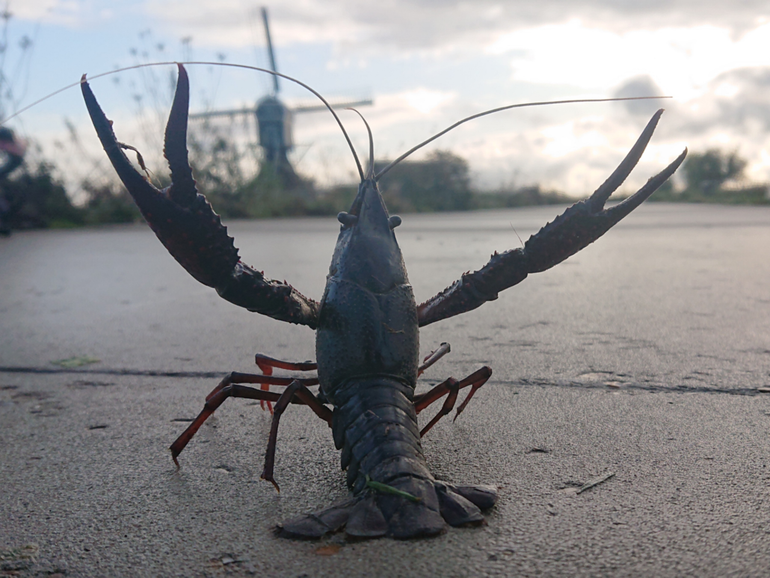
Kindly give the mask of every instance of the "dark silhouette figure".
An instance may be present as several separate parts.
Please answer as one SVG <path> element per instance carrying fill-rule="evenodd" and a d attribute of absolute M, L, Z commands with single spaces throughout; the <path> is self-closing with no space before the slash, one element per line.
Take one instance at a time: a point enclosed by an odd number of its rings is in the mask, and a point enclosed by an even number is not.
<path fill-rule="evenodd" d="M 11 129 L 4 127 L 0 127 L 0 152 L 5 159 L 0 160 L 0 171 L 0 234 L 7 236 L 10 235 L 11 229 L 8 221 L 10 209 L 10 205 L 4 193 L 3 183 L 7 177 L 23 163 L 24 157 L 26 150 L 26 143 L 22 140 L 17 138 Z"/>

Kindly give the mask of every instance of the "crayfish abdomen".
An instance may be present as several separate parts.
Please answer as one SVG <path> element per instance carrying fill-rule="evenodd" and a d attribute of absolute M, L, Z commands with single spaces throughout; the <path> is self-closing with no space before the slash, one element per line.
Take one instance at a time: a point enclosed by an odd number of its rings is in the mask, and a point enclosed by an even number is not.
<path fill-rule="evenodd" d="M 484 520 L 480 510 L 491 507 L 496 499 L 496 490 L 486 487 L 457 487 L 434 480 L 423 456 L 413 397 L 413 387 L 383 376 L 348 381 L 337 391 L 332 426 L 336 448 L 342 450 L 342 467 L 348 470 L 347 481 L 354 497 L 320 512 L 304 516 L 282 524 L 282 531 L 286 536 L 308 538 L 317 537 L 345 526 L 346 534 L 356 537 L 373 537 L 387 535 L 397 538 L 409 538 L 439 534 L 448 523 L 454 526 L 482 524 Z"/>

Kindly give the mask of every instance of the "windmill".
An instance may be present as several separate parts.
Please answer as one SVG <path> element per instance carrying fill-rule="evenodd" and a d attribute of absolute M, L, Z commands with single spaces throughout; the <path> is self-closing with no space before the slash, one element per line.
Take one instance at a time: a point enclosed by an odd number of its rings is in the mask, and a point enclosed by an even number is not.
<path fill-rule="evenodd" d="M 287 155 L 293 149 L 292 127 L 294 115 L 304 113 L 326 110 L 324 105 L 301 106 L 290 109 L 279 98 L 280 86 L 279 77 L 272 75 L 272 92 L 258 100 L 255 107 L 204 112 L 190 115 L 190 118 L 202 119 L 227 116 L 232 117 L 239 115 L 256 115 L 258 143 L 264 152 L 260 171 L 260 175 L 268 171 L 277 177 L 284 190 L 296 190 L 303 180 L 296 173 L 290 163 Z M 263 6 L 261 13 L 266 35 L 268 53 L 271 70 L 278 72 L 270 32 L 267 11 Z M 358 107 L 373 104 L 371 99 L 329 101 L 333 107 Z"/>

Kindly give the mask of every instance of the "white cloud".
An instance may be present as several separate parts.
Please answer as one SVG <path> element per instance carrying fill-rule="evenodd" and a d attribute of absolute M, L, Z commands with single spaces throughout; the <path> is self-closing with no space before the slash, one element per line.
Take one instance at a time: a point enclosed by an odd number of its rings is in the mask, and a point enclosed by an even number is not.
<path fill-rule="evenodd" d="M 763 64 L 770 49 L 770 24 L 765 24 L 735 39 L 728 28 L 712 25 L 676 28 L 645 29 L 620 31 L 599 28 L 574 20 L 564 24 L 553 24 L 512 32 L 502 36 L 488 47 L 489 54 L 512 54 L 511 65 L 514 80 L 542 84 L 565 84 L 597 89 L 618 84 L 627 77 L 650 74 L 665 92 L 683 100 L 694 98 L 700 95 L 706 84 L 718 75 L 733 68 Z"/>
<path fill-rule="evenodd" d="M 18 18 L 28 20 L 41 20 L 45 18 L 56 8 L 65 4 L 60 0 L 27 0 L 14 6 L 9 6 L 12 16 Z"/>
<path fill-rule="evenodd" d="M 606 147 L 608 143 L 606 135 L 592 127 L 587 130 L 581 130 L 575 121 L 549 127 L 539 131 L 548 142 L 542 149 L 542 154 L 558 159 L 569 155 L 581 150 L 590 149 L 596 150 L 597 148 Z"/>
<path fill-rule="evenodd" d="M 271 0 L 268 5 L 280 65 L 293 56 L 291 73 L 312 84 L 328 82 L 335 91 L 341 81 L 369 88 L 377 105 L 364 111 L 372 127 L 379 155 L 392 158 L 459 119 L 481 110 L 518 100 L 604 96 L 630 91 L 634 94 L 668 93 L 676 100 L 660 103 L 529 109 L 470 123 L 430 146 L 451 149 L 466 157 L 479 180 L 491 188 L 503 183 L 541 183 L 581 195 L 593 190 L 611 171 L 636 138 L 654 107 L 665 106 L 668 111 L 630 185 L 639 184 L 675 157 L 686 142 L 694 152 L 712 146 L 735 149 L 751 160 L 748 173 L 755 179 L 769 178 L 770 90 L 770 6 L 765 0 L 734 3 L 713 0 L 585 1 L 541 0 L 537 2 L 382 0 L 375 3 L 356 0 L 299 0 L 290 3 Z M 101 0 L 21 0 L 11 6 L 18 18 L 82 30 L 84 41 L 95 26 L 125 26 L 121 10 L 139 16 L 131 23 L 153 28 L 154 39 L 192 37 L 196 53 L 237 50 L 263 53 L 264 35 L 258 7 L 235 0 L 147 0 L 129 5 Z M 349 177 L 352 162 L 337 128 L 317 115 L 302 118 L 295 123 L 298 168 L 328 184 Z M 249 77 L 250 84 L 222 85 L 214 108 L 252 100 L 266 89 Z M 219 68 L 216 75 L 192 77 L 194 94 L 217 87 Z M 367 150 L 365 133 L 347 118 L 359 150 Z M 38 59 L 59 62 L 61 54 L 37 54 Z M 101 70 L 112 68 L 115 59 L 111 55 Z"/>
<path fill-rule="evenodd" d="M 25 0 L 9 3 L 10 12 L 13 19 L 22 20 L 80 29 L 96 26 L 115 17 L 117 7 L 115 3 L 102 0 Z"/>
<path fill-rule="evenodd" d="M 560 0 L 501 3 L 497 0 L 476 0 L 472 2 L 437 2 L 433 0 L 381 0 L 377 2 L 361 2 L 357 0 L 300 0 L 290 3 L 272 1 L 268 3 L 276 44 L 332 42 L 341 46 L 348 44 L 367 50 L 374 46 L 400 51 L 422 51 L 435 54 L 463 47 L 494 43 L 499 36 L 552 24 L 562 25 L 572 20 L 590 22 L 593 28 L 623 34 L 629 31 L 697 27 L 716 23 L 737 38 L 767 20 L 770 10 L 766 2 L 757 0 L 729 3 L 719 0 L 687 0 L 638 2 L 606 0 L 564 2 Z M 221 0 L 214 4 L 207 0 L 154 0 L 143 5 L 147 13 L 172 25 L 191 30 L 200 41 L 232 45 L 248 35 L 242 31 L 253 26 L 252 19 L 259 18 L 254 8 L 245 9 L 241 0 Z"/>
<path fill-rule="evenodd" d="M 429 114 L 436 108 L 454 97 L 453 93 L 431 90 L 424 88 L 419 88 L 414 90 L 408 91 L 402 94 L 402 98 L 413 108 L 423 114 Z"/>

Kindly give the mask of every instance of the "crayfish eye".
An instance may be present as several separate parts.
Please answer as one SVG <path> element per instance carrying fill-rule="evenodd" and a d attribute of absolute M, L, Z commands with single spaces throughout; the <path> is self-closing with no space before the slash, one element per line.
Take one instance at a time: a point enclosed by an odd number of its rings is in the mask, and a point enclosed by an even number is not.
<path fill-rule="evenodd" d="M 394 215 L 388 218 L 389 226 L 391 230 L 396 228 L 397 227 L 402 223 L 402 219 L 398 216 Z"/>
<path fill-rule="evenodd" d="M 338 221 L 345 227 L 351 227 L 355 225 L 358 221 L 358 216 L 342 211 L 337 216 Z"/>

